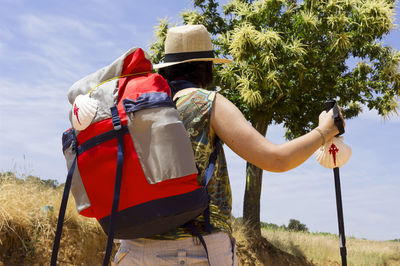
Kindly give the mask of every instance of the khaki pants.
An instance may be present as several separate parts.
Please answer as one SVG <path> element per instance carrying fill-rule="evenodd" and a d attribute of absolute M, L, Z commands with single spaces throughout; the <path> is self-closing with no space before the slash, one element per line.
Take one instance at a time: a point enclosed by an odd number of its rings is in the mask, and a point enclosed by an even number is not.
<path fill-rule="evenodd" d="M 187 238 L 180 240 L 151 240 L 147 239 L 125 240 L 121 240 L 121 245 L 115 257 L 113 265 L 123 266 L 130 265 L 147 265 L 151 266 L 158 265 L 209 265 L 204 247 L 199 242 L 197 238 Z M 234 247 L 234 243 L 227 233 L 219 232 L 204 236 L 208 251 L 211 266 L 238 265 Z"/>

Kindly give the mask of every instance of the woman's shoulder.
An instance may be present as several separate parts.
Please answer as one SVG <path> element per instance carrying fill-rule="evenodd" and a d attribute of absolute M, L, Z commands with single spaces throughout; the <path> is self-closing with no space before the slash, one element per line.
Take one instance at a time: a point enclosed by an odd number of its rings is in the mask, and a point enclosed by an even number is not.
<path fill-rule="evenodd" d="M 176 94 L 177 99 L 176 99 L 178 103 L 180 102 L 184 102 L 190 99 L 195 102 L 208 102 L 212 103 L 214 101 L 216 93 L 215 91 L 210 91 L 205 89 L 199 88 L 192 88 L 190 89 L 186 89 L 181 91 Z"/>
<path fill-rule="evenodd" d="M 193 116 L 199 117 L 199 116 L 203 117 L 204 116 L 209 117 L 211 113 L 211 109 L 212 109 L 215 98 L 216 92 L 203 89 L 195 89 L 183 94 L 180 96 L 178 95 L 179 98 L 175 101 L 177 109 L 186 116 L 195 117 Z"/>
<path fill-rule="evenodd" d="M 200 88 L 198 90 L 197 88 L 197 93 L 200 94 L 204 95 L 208 100 L 213 101 L 215 98 L 216 92 L 214 91 L 210 91 Z"/>

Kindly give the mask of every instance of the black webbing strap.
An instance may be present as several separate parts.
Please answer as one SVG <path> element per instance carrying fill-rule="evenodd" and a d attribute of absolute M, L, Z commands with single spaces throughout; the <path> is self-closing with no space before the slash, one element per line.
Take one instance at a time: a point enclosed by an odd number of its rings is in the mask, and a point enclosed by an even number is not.
<path fill-rule="evenodd" d="M 184 61 L 190 59 L 201 59 L 201 58 L 205 59 L 210 58 L 214 58 L 214 52 L 213 50 L 209 50 L 207 51 L 189 52 L 173 53 L 169 53 L 165 54 L 164 58 L 164 62 L 177 62 Z"/>
<path fill-rule="evenodd" d="M 205 241 L 203 237 L 196 227 L 193 223 L 193 221 L 191 221 L 187 223 L 187 227 L 189 227 L 196 236 L 197 236 L 204 248 L 207 256 L 207 259 L 210 266 L 211 264 L 209 258 L 209 256 L 207 246 Z"/>
<path fill-rule="evenodd" d="M 199 88 L 199 86 L 191 82 L 184 80 L 175 80 L 170 82 L 167 80 L 168 83 L 170 87 L 171 91 L 171 98 L 174 98 L 174 95 L 179 91 L 188 88 Z"/>
<path fill-rule="evenodd" d="M 217 136 L 216 135 L 215 144 L 215 148 L 213 152 L 210 156 L 209 163 L 207 167 L 204 172 L 203 177 L 202 186 L 207 187 L 208 184 L 211 179 L 213 172 L 214 172 L 217 158 L 221 144 L 221 142 Z"/>
<path fill-rule="evenodd" d="M 78 156 L 90 149 L 96 146 L 115 138 L 116 137 L 115 133 L 115 130 L 111 130 L 106 132 L 92 138 L 83 143 L 77 147 L 77 150 Z M 129 134 L 129 130 L 127 126 L 122 126 L 121 132 L 122 130 L 123 134 Z"/>
<path fill-rule="evenodd" d="M 122 130 L 122 126 L 117 107 L 115 106 L 111 108 L 112 120 L 115 131 L 117 136 L 118 146 L 117 165 L 115 182 L 114 189 L 114 194 L 112 207 L 108 235 L 107 243 L 106 252 L 103 263 L 103 266 L 108 266 L 113 246 L 115 223 L 115 217 L 118 211 L 119 202 L 120 198 L 120 192 L 121 186 L 123 165 L 124 153 L 124 139 L 123 141 L 124 134 Z"/>
<path fill-rule="evenodd" d="M 206 188 L 207 191 L 207 186 L 214 172 L 217 158 L 219 151 L 221 143 L 221 142 L 217 136 L 216 135 L 215 144 L 215 148 L 213 152 L 210 156 L 209 163 L 207 167 L 204 172 L 203 177 L 202 186 Z M 203 215 L 205 222 L 205 229 L 207 233 L 211 233 L 210 218 L 210 210 L 208 205 L 207 207 L 204 211 Z"/>
<path fill-rule="evenodd" d="M 215 148 L 213 152 L 210 156 L 209 163 L 207 167 L 204 172 L 203 177 L 202 186 L 206 188 L 207 191 L 207 186 L 214 172 L 216 163 L 217 155 L 218 155 L 221 143 L 218 137 L 216 137 L 215 144 Z M 204 248 L 206 252 L 207 258 L 209 265 L 211 265 L 210 263 L 208 251 L 206 243 L 203 237 L 194 224 L 192 220 L 186 224 L 187 227 L 191 229 L 193 233 L 197 236 Z M 210 210 L 208 205 L 207 208 L 204 210 L 203 215 L 205 223 L 205 229 L 207 233 L 211 233 L 210 216 Z"/>
<path fill-rule="evenodd" d="M 53 247 L 51 259 L 51 266 L 56 266 L 57 259 L 60 243 L 62 232 L 63 223 L 68 200 L 72 179 L 72 178 L 76 164 L 77 158 L 76 156 L 68 173 L 65 185 L 61 204 L 58 217 L 57 226 Z"/>

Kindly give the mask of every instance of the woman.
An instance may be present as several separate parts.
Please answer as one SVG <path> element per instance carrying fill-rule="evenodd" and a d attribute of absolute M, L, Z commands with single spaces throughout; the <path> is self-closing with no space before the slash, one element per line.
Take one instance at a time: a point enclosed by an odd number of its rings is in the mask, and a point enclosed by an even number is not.
<path fill-rule="evenodd" d="M 165 62 L 154 66 L 164 78 L 170 82 L 177 108 L 191 140 L 196 162 L 199 169 L 198 181 L 201 182 L 204 171 L 214 150 L 218 150 L 215 170 L 212 178 L 207 187 L 210 198 L 210 218 L 211 232 L 207 233 L 203 215 L 194 220 L 195 226 L 203 236 L 208 252 L 208 259 L 204 248 L 196 240 L 191 231 L 185 228 L 180 228 L 162 235 L 155 236 L 150 239 L 123 240 L 115 260 L 120 265 L 170 265 L 174 264 L 187 265 L 238 265 L 234 249 L 235 245 L 232 237 L 229 221 L 231 214 L 231 191 L 224 153 L 219 140 L 228 145 L 231 149 L 245 160 L 267 171 L 284 172 L 296 167 L 305 161 L 326 141 L 330 140 L 339 133 L 334 124 L 331 111 L 320 114 L 318 127 L 305 135 L 284 144 L 276 145 L 270 142 L 250 125 L 239 110 L 226 98 L 216 92 L 204 90 L 213 82 L 212 63 L 228 63 L 232 60 L 214 58 L 211 40 L 208 32 L 203 25 L 190 25 L 172 28 L 168 32 L 165 44 Z"/>

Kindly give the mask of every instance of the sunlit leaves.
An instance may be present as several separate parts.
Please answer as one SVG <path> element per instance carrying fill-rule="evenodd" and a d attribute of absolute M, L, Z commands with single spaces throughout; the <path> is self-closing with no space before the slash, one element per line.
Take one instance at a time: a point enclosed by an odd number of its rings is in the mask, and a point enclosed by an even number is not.
<path fill-rule="evenodd" d="M 353 6 L 362 1 L 352 0 L 328 0 L 326 3 L 326 9 L 331 11 L 332 12 L 341 12 L 348 8 Z"/>
<path fill-rule="evenodd" d="M 383 69 L 383 73 L 389 76 L 392 76 L 399 72 L 400 64 L 400 52 L 395 50 L 393 50 L 388 57 Z"/>
<path fill-rule="evenodd" d="M 359 2 L 358 1 L 357 10 L 359 15 L 361 26 L 367 27 L 372 31 L 377 31 L 378 35 L 386 32 L 393 28 L 394 18 L 394 2 L 385 0 L 364 0 Z"/>
<path fill-rule="evenodd" d="M 351 42 L 350 37 L 348 33 L 337 33 L 339 34 L 334 34 L 332 48 L 336 51 L 342 51 L 344 52 L 348 51 L 351 46 Z"/>
<path fill-rule="evenodd" d="M 347 26 L 350 21 L 350 20 L 345 14 L 341 13 L 339 14 L 333 14 L 327 17 L 327 22 L 331 29 L 340 28 L 338 27 L 343 27 Z"/>
<path fill-rule="evenodd" d="M 254 26 L 245 22 L 244 24 L 235 30 L 232 34 L 231 44 L 229 45 L 229 49 L 233 57 L 238 60 L 246 60 L 247 57 L 251 56 L 251 52 L 255 50 L 257 43 L 255 37 L 258 33 Z"/>
<path fill-rule="evenodd" d="M 380 104 L 378 108 L 378 112 L 384 119 L 388 119 L 392 116 L 395 115 L 399 115 L 398 111 L 400 106 L 399 97 L 389 97 L 386 95 L 384 95 L 381 100 Z"/>
<path fill-rule="evenodd" d="M 268 88 L 269 86 L 270 88 L 275 86 L 277 88 L 281 89 L 280 86 L 278 75 L 278 72 L 276 71 L 269 71 L 265 77 L 264 79 Z"/>
<path fill-rule="evenodd" d="M 316 29 L 319 22 L 317 15 L 310 10 L 305 10 L 300 12 L 302 18 L 305 24 Z"/>
<path fill-rule="evenodd" d="M 272 67 L 276 68 L 275 60 L 276 62 L 277 58 L 272 51 L 268 51 L 263 54 L 262 63 L 265 67 L 271 68 Z"/>
<path fill-rule="evenodd" d="M 261 47 L 267 47 L 271 49 L 275 47 L 276 45 L 280 43 L 281 39 L 280 34 L 277 32 L 271 29 L 261 29 L 263 30 L 257 32 L 253 37 L 254 38 L 256 43 Z"/>
<path fill-rule="evenodd" d="M 360 62 L 358 63 L 356 68 L 359 74 L 365 77 L 374 70 L 372 68 L 368 63 L 364 62 Z"/>
<path fill-rule="evenodd" d="M 383 116 L 397 111 L 398 106 L 397 101 L 400 91 L 399 52 L 378 42 L 394 27 L 394 0 L 307 0 L 303 1 L 289 0 L 232 0 L 217 10 L 217 0 L 195 0 L 196 9 L 182 14 L 185 23 L 204 23 L 213 35 L 214 47 L 219 55 L 233 59 L 234 63 L 215 67 L 216 76 L 223 93 L 237 104 L 251 121 L 253 115 L 259 116 L 272 117 L 271 122 L 283 123 L 290 130 L 288 134 L 293 137 L 303 133 L 316 123 L 321 102 L 329 98 L 339 98 L 347 119 L 361 113 L 358 103 L 367 104 L 369 108 L 376 109 Z M 353 69 L 347 67 L 348 60 L 356 60 L 355 65 Z"/>
<path fill-rule="evenodd" d="M 153 63 L 159 63 L 163 60 L 164 56 L 164 45 L 168 29 L 170 25 L 169 24 L 167 19 L 160 19 L 159 21 L 159 25 L 155 27 L 155 33 L 156 41 L 151 44 L 150 47 L 150 55 Z"/>
<path fill-rule="evenodd" d="M 189 11 L 182 13 L 182 17 L 185 23 L 185 24 L 189 25 L 206 24 L 205 18 L 198 13 L 198 12 L 193 10 L 189 10 Z"/>
<path fill-rule="evenodd" d="M 237 88 L 239 91 L 244 101 L 251 107 L 256 107 L 261 104 L 262 104 L 263 100 L 262 99 L 261 92 L 255 88 L 257 84 L 255 81 L 252 76 L 248 75 L 247 73 L 243 73 L 238 79 L 238 84 Z"/>
<path fill-rule="evenodd" d="M 252 6 L 244 1 L 238 0 L 233 0 L 224 6 L 225 11 L 235 15 L 238 17 L 240 17 L 241 20 L 246 20 L 246 18 L 250 13 L 250 7 Z"/>
<path fill-rule="evenodd" d="M 225 41 L 230 43 L 229 48 L 230 53 L 235 59 L 239 60 L 244 60 L 253 54 L 254 55 L 261 51 L 270 51 L 277 46 L 281 42 L 281 38 L 278 32 L 268 29 L 257 30 L 255 26 L 248 23 L 244 23 L 236 28 L 231 35 L 231 39 L 225 39 Z M 274 59 L 270 52 L 266 56 L 269 58 L 265 58 L 265 63 L 270 64 Z"/>
<path fill-rule="evenodd" d="M 307 52 L 307 45 L 303 44 L 299 39 L 291 38 L 293 39 L 288 40 L 285 46 L 284 46 L 287 52 L 294 55 L 298 57 L 300 57 L 306 54 Z"/>

